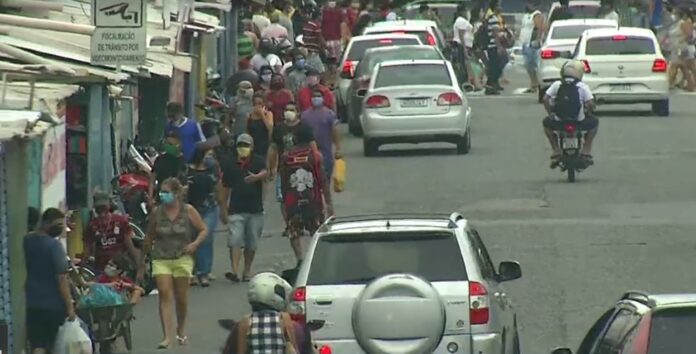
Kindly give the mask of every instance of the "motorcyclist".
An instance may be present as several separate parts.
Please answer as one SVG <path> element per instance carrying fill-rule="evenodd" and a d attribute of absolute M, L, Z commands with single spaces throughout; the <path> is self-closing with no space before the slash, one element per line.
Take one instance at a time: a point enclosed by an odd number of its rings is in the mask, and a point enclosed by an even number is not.
<path fill-rule="evenodd" d="M 581 152 L 581 156 L 589 166 L 593 163 L 591 154 L 592 144 L 598 129 L 598 120 L 592 113 L 595 107 L 593 95 L 590 88 L 582 81 L 584 73 L 584 64 L 579 61 L 572 60 L 563 64 L 561 68 L 561 80 L 554 82 L 547 90 L 544 97 L 544 106 L 548 116 L 543 121 L 544 132 L 553 150 L 551 158 L 551 169 L 556 167 L 562 153 L 556 137 L 554 131 L 563 129 L 563 120 L 577 121 L 577 128 L 586 132 Z"/>

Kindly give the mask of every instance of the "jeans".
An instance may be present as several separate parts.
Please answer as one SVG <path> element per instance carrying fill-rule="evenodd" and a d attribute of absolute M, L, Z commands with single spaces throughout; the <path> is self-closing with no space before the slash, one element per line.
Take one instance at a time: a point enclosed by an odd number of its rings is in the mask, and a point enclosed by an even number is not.
<path fill-rule="evenodd" d="M 501 58 L 496 47 L 487 49 L 487 54 L 488 60 L 486 68 L 487 70 L 487 86 L 490 88 L 495 89 L 499 87 L 499 82 L 500 76 L 502 72 L 503 67 L 501 62 Z"/>
<path fill-rule="evenodd" d="M 214 233 L 218 223 L 219 217 L 219 207 L 215 206 L 206 210 L 199 211 L 203 220 L 206 224 L 208 231 L 205 239 L 198 248 L 196 252 L 196 257 L 195 261 L 194 274 L 200 276 L 208 275 L 212 272 L 213 258 Z"/>
<path fill-rule="evenodd" d="M 228 242 L 228 247 L 233 248 L 242 247 L 250 251 L 256 251 L 258 244 L 258 240 L 262 235 L 264 223 L 264 216 L 263 212 L 253 214 L 247 213 L 240 213 L 229 215 L 229 221 L 227 226 L 229 231 Z"/>

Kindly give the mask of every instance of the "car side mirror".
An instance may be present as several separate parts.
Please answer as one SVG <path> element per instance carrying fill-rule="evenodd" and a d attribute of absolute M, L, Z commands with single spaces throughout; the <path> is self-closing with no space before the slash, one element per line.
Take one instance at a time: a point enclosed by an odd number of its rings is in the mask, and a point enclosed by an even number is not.
<path fill-rule="evenodd" d="M 521 278 L 522 277 L 522 273 L 520 265 L 518 262 L 510 261 L 501 262 L 499 266 L 499 277 L 501 282 L 509 281 Z"/>
<path fill-rule="evenodd" d="M 295 282 L 299 272 L 299 268 L 291 268 L 293 269 L 289 269 L 282 271 L 281 277 L 290 284 L 294 285 Z"/>
<path fill-rule="evenodd" d="M 568 348 L 556 348 L 550 353 L 553 354 L 573 354 L 572 350 Z"/>
<path fill-rule="evenodd" d="M 365 89 L 359 89 L 361 90 L 357 90 L 356 95 L 359 97 L 365 97 L 365 96 L 367 92 L 367 90 Z"/>

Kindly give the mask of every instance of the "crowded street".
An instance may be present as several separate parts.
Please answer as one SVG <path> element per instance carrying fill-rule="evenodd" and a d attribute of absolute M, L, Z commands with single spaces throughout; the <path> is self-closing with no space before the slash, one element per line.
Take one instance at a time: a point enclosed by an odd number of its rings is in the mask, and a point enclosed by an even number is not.
<path fill-rule="evenodd" d="M 627 289 L 638 289 L 657 293 L 690 291 L 696 278 L 692 271 L 693 236 L 696 226 L 692 212 L 696 206 L 696 194 L 690 186 L 696 171 L 696 149 L 692 144 L 696 121 L 693 111 L 694 94 L 676 93 L 672 98 L 672 116 L 667 118 L 650 116 L 644 105 L 599 107 L 600 132 L 597 139 L 594 166 L 579 175 L 577 184 L 569 184 L 561 172 L 548 169 L 548 151 L 540 128 L 542 109 L 530 95 L 513 95 L 514 88 L 523 83 L 523 76 L 516 73 L 504 95 L 494 97 L 474 96 L 468 98 L 474 112 L 472 149 L 469 155 L 456 155 L 449 144 L 405 145 L 387 146 L 377 157 L 362 157 L 361 140 L 344 134 L 344 155 L 348 166 L 346 191 L 336 195 L 335 208 L 337 215 L 401 212 L 459 211 L 479 229 L 494 261 L 510 259 L 520 261 L 524 278 L 507 286 L 519 316 L 522 353 L 541 354 L 559 346 L 575 347 L 598 316 Z M 215 280 L 209 288 L 193 288 L 190 295 L 190 347 L 171 348 L 172 353 L 218 353 L 227 333 L 219 327 L 217 319 L 237 319 L 249 311 L 245 284 L 234 284 L 222 277 L 229 265 L 223 231 L 219 230 L 215 237 Z M 265 237 L 261 239 L 254 272 L 269 270 L 277 272 L 294 266 L 294 257 L 286 239 L 280 236 L 283 226 L 278 210 L 270 200 L 267 204 Z M 135 354 L 153 354 L 160 336 L 156 296 L 142 299 L 133 325 Z"/>

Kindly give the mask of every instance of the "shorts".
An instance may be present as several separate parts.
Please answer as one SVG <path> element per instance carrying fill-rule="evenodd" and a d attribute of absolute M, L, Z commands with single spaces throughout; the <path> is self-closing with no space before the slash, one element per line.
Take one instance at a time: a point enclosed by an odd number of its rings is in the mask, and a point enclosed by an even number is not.
<path fill-rule="evenodd" d="M 27 308 L 26 318 L 27 322 L 27 336 L 32 348 L 37 348 L 50 349 L 53 345 L 56 339 L 59 328 L 62 326 L 66 319 L 66 315 L 65 311 L 61 310 L 37 309 Z"/>
<path fill-rule="evenodd" d="M 327 58 L 339 59 L 341 57 L 342 45 L 340 40 L 332 40 L 326 42 L 327 50 Z"/>
<path fill-rule="evenodd" d="M 228 239 L 228 248 L 235 248 L 242 247 L 246 250 L 256 251 L 258 244 L 258 240 L 262 235 L 264 223 L 264 213 L 258 213 L 252 214 L 248 213 L 230 214 L 228 224 L 227 224 L 229 232 Z"/>
<path fill-rule="evenodd" d="M 280 203 L 284 202 L 283 201 L 283 195 L 282 191 L 280 178 L 276 178 L 275 188 L 276 196 L 276 201 Z"/>
<path fill-rule="evenodd" d="M 170 275 L 175 278 L 179 278 L 186 277 L 190 278 L 192 275 L 194 264 L 194 258 L 188 255 L 184 255 L 176 259 L 156 259 L 152 261 L 152 272 L 153 276 L 162 275 Z"/>
<path fill-rule="evenodd" d="M 534 48 L 529 45 L 524 45 L 522 51 L 524 57 L 525 63 L 525 67 L 528 72 L 536 72 L 539 62 L 539 54 L 540 48 Z"/>
<path fill-rule="evenodd" d="M 288 236 L 291 239 L 296 239 L 302 236 L 305 229 L 312 236 L 324 221 L 323 210 L 312 210 L 308 208 L 302 210 L 294 215 L 289 215 L 287 224 Z"/>
<path fill-rule="evenodd" d="M 330 183 L 331 182 L 334 170 L 335 161 L 336 160 L 332 159 L 329 161 L 324 161 L 324 172 L 326 183 Z"/>
<path fill-rule="evenodd" d="M 583 131 L 587 131 L 592 130 L 597 128 L 599 123 L 596 117 L 592 116 L 586 116 L 583 120 L 578 122 L 578 128 Z M 552 119 L 548 117 L 543 119 L 543 127 L 548 129 L 555 130 L 562 130 L 564 126 L 564 122 L 559 120 Z"/>

